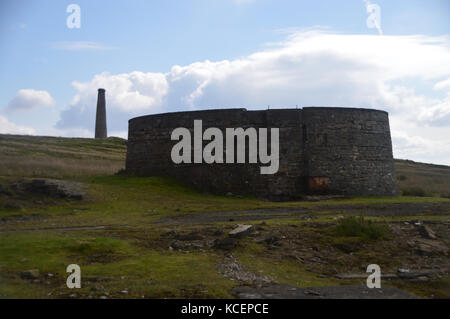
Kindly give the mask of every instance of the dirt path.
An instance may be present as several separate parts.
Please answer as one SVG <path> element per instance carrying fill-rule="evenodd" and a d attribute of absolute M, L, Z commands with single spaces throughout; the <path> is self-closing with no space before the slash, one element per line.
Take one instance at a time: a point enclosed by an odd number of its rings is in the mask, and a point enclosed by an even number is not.
<path fill-rule="evenodd" d="M 234 256 L 230 255 L 221 263 L 217 265 L 219 272 L 226 277 L 230 279 L 241 283 L 243 285 L 234 288 L 229 292 L 233 295 L 242 299 L 418 299 L 419 297 L 394 287 L 387 286 L 383 285 L 381 289 L 370 289 L 363 285 L 349 285 L 322 287 L 301 288 L 285 284 L 280 284 L 268 277 L 259 275 L 247 270 L 244 266 L 242 266 Z"/>
<path fill-rule="evenodd" d="M 243 299 L 328 299 L 419 299 L 419 297 L 401 290 L 397 288 L 386 286 L 379 289 L 370 289 L 362 285 L 351 285 L 327 287 L 302 288 L 281 284 L 273 284 L 260 287 L 244 286 L 237 287 L 232 290 L 231 294 Z"/>
<path fill-rule="evenodd" d="M 101 230 L 106 228 L 108 226 L 80 226 L 76 227 L 66 227 L 46 228 L 31 229 L 17 230 L 12 230 L 0 231 L 0 234 L 17 233 L 37 232 L 50 231 L 67 231 L 88 230 Z"/>
<path fill-rule="evenodd" d="M 450 203 L 442 202 L 444 203 L 421 203 L 423 204 L 409 203 L 379 204 L 366 205 L 356 204 L 349 205 L 345 204 L 341 205 L 316 205 L 309 208 L 296 207 L 278 208 L 217 212 L 207 212 L 167 217 L 162 217 L 155 223 L 160 224 L 187 224 L 243 221 L 296 218 L 306 220 L 310 220 L 318 218 L 317 213 L 324 217 L 339 214 L 361 215 L 362 213 L 366 216 L 411 216 L 427 214 L 446 216 L 450 216 Z M 11 233 L 48 231 L 65 231 L 88 230 L 96 230 L 103 229 L 108 226 L 101 226 L 87 225 L 85 226 L 30 229 L 20 230 L 0 230 L 0 234 Z M 17 220 L 23 221 L 48 218 L 45 216 L 21 216 L 17 217 L 6 217 L 1 220 L 4 224 Z M 118 227 L 127 227 L 127 225 L 115 225 Z"/>
<path fill-rule="evenodd" d="M 158 223 L 171 224 L 201 223 L 234 221 L 251 220 L 261 220 L 279 218 L 308 217 L 308 214 L 314 212 L 310 209 L 302 208 L 272 208 L 270 209 L 261 209 L 238 211 L 212 212 L 197 213 L 193 214 L 170 217 L 163 217 L 159 219 Z"/>
<path fill-rule="evenodd" d="M 236 211 L 214 212 L 207 212 L 160 218 L 158 222 L 165 224 L 177 224 L 208 223 L 233 221 L 254 220 L 279 219 L 288 218 L 312 219 L 317 218 L 314 213 L 322 213 L 321 216 L 332 216 L 341 213 L 353 215 L 378 216 L 410 216 L 426 214 L 445 215 L 450 215 L 450 203 L 442 202 L 444 203 L 403 203 L 363 205 L 359 204 L 327 205 L 317 205 L 310 208 L 299 208 L 295 207 L 289 208 L 274 208 Z"/>

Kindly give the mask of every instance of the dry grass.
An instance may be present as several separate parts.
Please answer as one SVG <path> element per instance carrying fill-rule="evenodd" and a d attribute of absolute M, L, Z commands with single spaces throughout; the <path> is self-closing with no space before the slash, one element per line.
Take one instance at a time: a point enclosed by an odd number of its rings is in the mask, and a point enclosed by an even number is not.
<path fill-rule="evenodd" d="M 426 196 L 437 196 L 439 197 L 450 196 L 450 167 L 448 166 L 419 163 L 407 160 L 396 160 L 395 165 L 397 178 L 400 191 L 408 193 L 408 192 L 422 190 Z"/>
<path fill-rule="evenodd" d="M 43 157 L 41 158 L 37 157 L 23 158 L 8 157 L 0 156 L 0 174 L 3 176 L 40 177 L 56 178 L 59 179 L 67 178 L 88 177 L 102 175 L 110 175 L 124 168 L 124 162 L 100 159 L 82 159 L 60 158 L 53 158 L 51 159 Z"/>
<path fill-rule="evenodd" d="M 103 140 L 99 140 L 80 138 L 32 137 L 32 136 L 0 135 L 0 176 L 38 177 L 65 178 L 78 178 L 113 174 L 124 167 L 126 152 L 125 140 L 117 138 L 110 138 Z"/>

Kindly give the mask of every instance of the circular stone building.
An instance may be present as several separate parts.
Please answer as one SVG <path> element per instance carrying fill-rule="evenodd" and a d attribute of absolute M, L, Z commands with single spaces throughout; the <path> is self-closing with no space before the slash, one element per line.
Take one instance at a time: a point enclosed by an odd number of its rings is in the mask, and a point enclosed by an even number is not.
<path fill-rule="evenodd" d="M 279 109 L 256 111 L 249 111 L 245 109 L 224 109 L 169 113 L 143 116 L 129 120 L 129 130 L 127 148 L 126 171 L 137 176 L 167 176 L 175 178 L 199 190 L 210 193 L 252 195 L 273 200 L 288 200 L 300 198 L 306 194 L 325 194 L 393 196 L 397 194 L 397 190 L 388 115 L 385 111 L 369 109 L 325 107 L 306 107 L 302 109 Z M 224 132 L 224 154 L 225 152 L 225 128 L 266 128 L 269 133 L 271 128 L 279 128 L 279 169 L 275 174 L 263 175 L 260 171 L 261 163 L 218 163 L 209 164 L 205 163 L 174 163 L 171 157 L 172 147 L 180 141 L 171 139 L 172 130 L 181 127 L 186 128 L 191 132 L 192 140 L 194 136 L 194 120 L 202 120 L 203 133 L 209 127 L 218 128 Z M 269 135 L 267 148 L 270 154 L 271 147 Z M 202 141 L 203 147 L 211 141 Z"/>

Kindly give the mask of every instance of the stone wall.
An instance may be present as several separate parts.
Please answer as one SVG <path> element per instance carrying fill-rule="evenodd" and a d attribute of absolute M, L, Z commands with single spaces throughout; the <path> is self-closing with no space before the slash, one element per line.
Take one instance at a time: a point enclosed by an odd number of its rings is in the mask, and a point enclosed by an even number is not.
<path fill-rule="evenodd" d="M 397 189 L 388 116 L 387 112 L 367 109 L 341 108 L 314 108 L 303 108 L 304 125 L 306 133 L 304 141 L 305 149 L 305 167 L 310 177 L 328 177 L 328 187 L 327 191 L 331 193 L 353 195 L 397 195 Z"/>
<path fill-rule="evenodd" d="M 286 200 L 298 198 L 307 193 L 328 193 L 358 195 L 395 195 L 397 191 L 395 180 L 388 116 L 386 112 L 366 109 L 340 108 L 318 108 L 313 107 L 300 109 L 279 109 L 259 111 L 248 111 L 244 109 L 228 109 L 170 113 L 145 116 L 129 120 L 129 130 L 126 169 L 129 173 L 141 176 L 170 176 L 198 189 L 209 193 L 253 195 L 274 200 Z M 261 163 L 253 164 L 174 164 L 171 159 L 171 149 L 179 141 L 171 141 L 171 134 L 174 129 L 180 127 L 189 128 L 193 137 L 193 124 L 196 119 L 203 120 L 203 131 L 209 127 L 216 127 L 225 132 L 226 127 L 239 128 L 279 128 L 280 136 L 280 164 L 278 172 L 272 175 L 260 175 Z"/>

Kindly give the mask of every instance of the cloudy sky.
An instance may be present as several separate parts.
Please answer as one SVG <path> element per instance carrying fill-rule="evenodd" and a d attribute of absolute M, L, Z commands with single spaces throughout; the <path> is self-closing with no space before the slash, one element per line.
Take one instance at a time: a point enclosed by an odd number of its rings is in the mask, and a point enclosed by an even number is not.
<path fill-rule="evenodd" d="M 372 0 L 319 1 L 281 0 L 162 0 L 104 1 L 2 0 L 0 6 L 0 133 L 93 137 L 97 90 L 100 86 L 106 89 L 108 128 L 109 135 L 126 137 L 128 119 L 141 115 L 173 111 L 236 107 L 256 109 L 317 106 L 359 107 L 381 109 L 389 112 L 395 157 L 433 163 L 450 165 L 450 0 L 398 0 L 394 1 Z M 67 7 L 73 3 L 80 7 L 80 28 L 69 28 Z"/>

